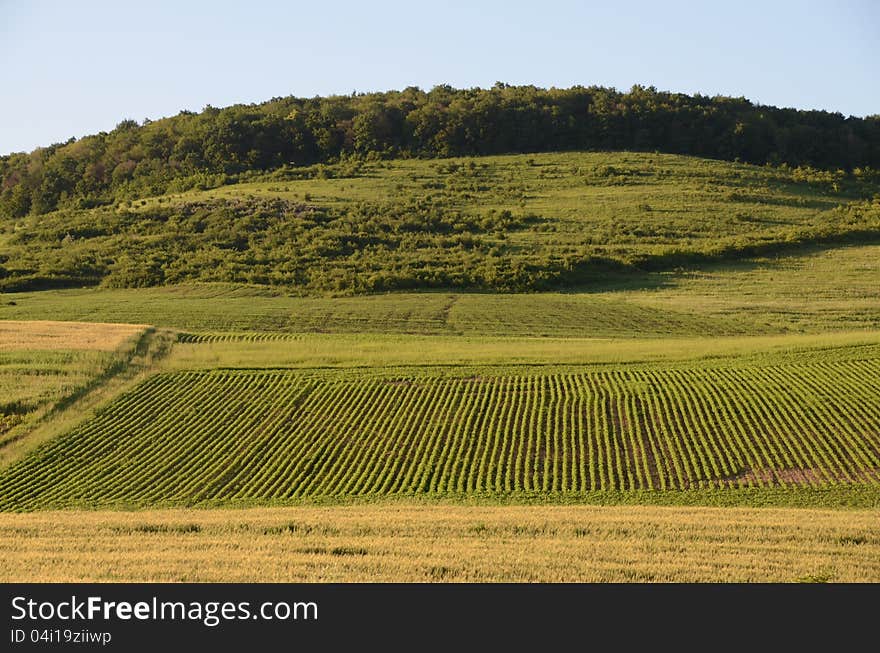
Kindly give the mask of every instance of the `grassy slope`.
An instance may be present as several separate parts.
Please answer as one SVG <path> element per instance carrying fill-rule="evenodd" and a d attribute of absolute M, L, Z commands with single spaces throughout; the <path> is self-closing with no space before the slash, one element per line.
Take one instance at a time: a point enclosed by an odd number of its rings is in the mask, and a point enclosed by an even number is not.
<path fill-rule="evenodd" d="M 94 324 L 51 322 L 33 322 L 18 323 L 4 320 L 0 326 L 0 460 L 5 459 L 9 447 L 27 434 L 38 420 L 57 409 L 61 403 L 69 402 L 124 368 L 144 335 L 146 327 L 139 325 Z"/>
<path fill-rule="evenodd" d="M 192 331 L 191 344 L 179 345 L 172 367 L 358 366 L 435 365 L 560 364 L 588 366 L 722 356 L 747 350 L 752 360 L 761 359 L 761 351 L 797 348 L 800 341 L 773 334 L 849 331 L 880 327 L 880 287 L 876 282 L 880 245 L 867 244 L 824 249 L 669 272 L 646 272 L 610 278 L 584 292 L 507 295 L 451 292 L 405 293 L 352 297 L 290 297 L 273 288 L 235 284 L 197 284 L 148 289 L 55 291 L 6 295 L 0 306 L 0 319 L 52 319 L 149 323 Z M 396 202 L 430 193 L 447 209 L 477 213 L 508 208 L 541 215 L 542 223 L 507 235 L 520 247 L 563 248 L 587 242 L 625 256 L 669 246 L 698 246 L 741 238 L 754 242 L 773 240 L 797 229 L 820 225 L 838 203 L 855 199 L 866 189 L 808 174 L 665 155 L 572 153 L 438 161 L 403 161 L 368 164 L 357 169 L 319 168 L 317 178 L 261 182 L 148 200 L 136 204 L 136 211 L 220 197 L 274 196 L 338 208 L 389 198 Z M 267 336 L 248 335 L 263 341 L 249 343 L 227 332 L 351 334 L 337 337 L 316 335 L 274 342 Z M 52 223 L 52 216 L 17 225 L 19 233 Z M 830 344 L 848 344 L 864 338 L 854 333 Z M 821 341 L 807 339 L 802 346 L 819 346 Z"/>
<path fill-rule="evenodd" d="M 0 407 L 0 443 L 16 435 L 38 410 L 48 404 L 52 404 L 101 373 L 113 357 L 105 352 L 91 351 L 3 351 L 0 355 L 0 396 L 2 400 Z"/>
<path fill-rule="evenodd" d="M 16 330 L 9 330 L 0 359 L 0 395 L 8 402 L 0 406 L 5 428 L 0 429 L 0 467 L 19 459 L 44 442 L 52 439 L 93 414 L 95 408 L 117 395 L 120 391 L 155 371 L 157 363 L 170 349 L 177 334 L 140 325 L 120 324 L 81 324 L 42 322 L 29 332 L 26 322 L 16 325 Z M 27 347 L 40 343 L 41 349 Z M 67 339 L 62 343 L 56 342 L 61 336 Z M 46 340 L 54 344 L 48 349 Z M 14 324 L 6 321 L 4 327 Z"/>
<path fill-rule="evenodd" d="M 355 297 L 321 298 L 290 297 L 270 288 L 229 284 L 196 284 L 161 288 L 121 290 L 87 289 L 7 294 L 0 297 L 0 320 L 43 319 L 147 323 L 197 332 L 256 331 L 357 333 L 407 333 L 488 336 L 622 337 L 763 334 L 880 328 L 880 244 L 808 250 L 802 253 L 671 272 L 647 273 L 588 292 L 508 294 L 436 292 L 428 293 L 397 293 Z"/>
<path fill-rule="evenodd" d="M 836 207 L 871 198 L 879 189 L 864 182 L 817 173 L 736 164 L 670 155 L 631 153 L 567 153 L 436 161 L 417 160 L 324 167 L 312 170 L 313 178 L 264 181 L 142 200 L 132 206 L 34 216 L 1 225 L 0 252 L 7 255 L 10 284 L 17 276 L 99 278 L 112 285 L 138 285 L 196 280 L 273 282 L 298 292 L 353 291 L 460 286 L 471 288 L 542 288 L 548 285 L 601 284 L 609 270 L 605 263 L 582 263 L 591 257 L 625 264 L 636 262 L 670 270 L 699 256 L 740 259 L 749 248 L 791 248 L 792 244 L 828 239 L 878 237 L 880 220 L 877 208 L 856 214 Z M 277 206 L 264 217 L 254 218 L 265 200 L 278 198 L 330 213 L 315 223 L 298 210 L 279 216 Z M 181 206 L 218 201 L 203 217 L 180 218 Z M 250 207 L 235 218 L 214 209 L 226 203 Z M 163 271 L 140 278 L 142 269 L 156 265 Z"/>
<path fill-rule="evenodd" d="M 712 246 L 745 237 L 752 242 L 769 241 L 795 227 L 817 226 L 828 217 L 824 213 L 861 197 L 871 197 L 872 188 L 854 183 L 835 184 L 817 175 L 798 175 L 789 170 L 730 163 L 675 155 L 632 153 L 561 153 L 499 156 L 437 161 L 392 161 L 362 166 L 353 176 L 345 176 L 344 167 L 326 169 L 340 178 L 269 181 L 147 199 L 139 204 L 146 208 L 164 203 L 175 204 L 209 198 L 272 197 L 308 201 L 318 206 L 346 207 L 359 203 L 436 196 L 446 208 L 471 213 L 506 209 L 545 218 L 535 226 L 509 235 L 514 244 L 562 247 L 589 244 L 610 252 L 656 252 L 658 244 L 682 246 L 712 240 Z"/>
<path fill-rule="evenodd" d="M 447 293 L 399 293 L 361 297 L 311 298 L 267 296 L 258 288 L 209 284 L 133 290 L 80 290 L 14 294 L 15 305 L 0 306 L 0 318 L 23 319 L 54 315 L 58 319 L 96 319 L 119 320 L 138 315 L 156 324 L 191 331 L 271 331 L 349 333 L 381 333 L 385 332 L 462 335 L 532 335 L 585 336 L 696 335 L 708 331 L 726 334 L 769 332 L 769 328 L 729 318 L 718 318 L 644 306 L 636 301 L 620 301 L 613 296 L 548 294 L 506 295 Z"/>

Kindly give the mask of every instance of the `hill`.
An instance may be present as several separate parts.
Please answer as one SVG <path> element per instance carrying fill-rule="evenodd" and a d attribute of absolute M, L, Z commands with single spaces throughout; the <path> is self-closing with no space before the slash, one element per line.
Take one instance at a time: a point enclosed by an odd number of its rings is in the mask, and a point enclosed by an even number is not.
<path fill-rule="evenodd" d="M 97 285 L 108 287 L 148 287 L 196 281 L 244 283 L 273 286 L 295 294 L 353 293 L 422 289 L 525 291 L 594 286 L 615 279 L 631 279 L 634 274 L 788 251 L 808 245 L 876 240 L 880 233 L 880 186 L 871 174 L 729 163 L 680 155 L 625 153 L 557 153 L 437 160 L 358 161 L 279 170 L 245 183 L 173 193 L 89 209 L 67 209 L 3 220 L 0 235 L 0 290 L 12 291 Z"/>
<path fill-rule="evenodd" d="M 880 168 L 880 117 L 857 118 L 821 111 L 803 111 L 756 105 L 744 98 L 694 96 L 635 86 L 627 94 L 599 86 L 547 89 L 498 83 L 491 89 L 456 89 L 441 85 L 426 93 L 416 88 L 390 92 L 306 99 L 293 97 L 275 98 L 262 104 L 203 109 L 140 125 L 124 119 L 115 130 L 21 154 L 0 157 L 0 213 L 17 216 L 63 208 L 92 206 L 208 184 L 215 185 L 244 180 L 251 174 L 280 168 L 332 162 L 353 156 L 379 158 L 416 157 L 446 157 L 568 150 L 633 150 L 666 152 L 761 164 L 768 163 L 845 170 Z"/>
<path fill-rule="evenodd" d="M 434 91 L 303 101 L 292 99 L 181 116 L 3 160 L 0 227 L 0 447 L 0 576 L 13 579 L 678 580 L 877 580 L 880 474 L 880 177 L 868 165 L 875 121 L 756 107 L 746 102 L 655 93 L 534 92 L 541 121 L 520 102 L 528 91 L 500 86 L 487 92 Z M 394 104 L 415 101 L 388 133 L 391 141 L 371 140 Z M 276 118 L 304 155 L 291 165 L 277 150 Z M 564 108 L 589 96 L 588 118 Z M 583 151 L 622 145 L 643 151 Z"/>

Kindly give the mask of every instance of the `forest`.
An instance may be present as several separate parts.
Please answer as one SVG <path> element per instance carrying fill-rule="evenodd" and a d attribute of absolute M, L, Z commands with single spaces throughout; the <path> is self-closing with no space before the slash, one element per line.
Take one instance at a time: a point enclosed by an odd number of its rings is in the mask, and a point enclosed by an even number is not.
<path fill-rule="evenodd" d="M 412 87 L 399 91 L 310 98 L 278 97 L 264 103 L 217 108 L 208 105 L 200 112 L 181 111 L 178 115 L 153 121 L 122 120 L 112 131 L 0 157 L 0 216 L 18 217 L 61 209 L 90 208 L 148 196 L 240 182 L 268 171 L 355 159 L 426 158 L 581 150 L 662 152 L 757 164 L 804 166 L 825 170 L 863 173 L 880 168 L 880 115 L 859 118 L 823 111 L 807 111 L 758 105 L 746 99 L 663 92 L 652 87 L 634 86 L 628 93 L 596 86 L 562 89 L 498 84 L 489 89 L 457 89 L 444 85 L 425 91 Z"/>

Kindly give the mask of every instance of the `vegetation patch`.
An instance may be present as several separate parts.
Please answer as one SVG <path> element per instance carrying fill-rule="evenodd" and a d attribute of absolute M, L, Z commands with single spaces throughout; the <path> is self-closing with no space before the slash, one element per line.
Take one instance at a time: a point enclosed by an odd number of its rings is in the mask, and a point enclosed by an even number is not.
<path fill-rule="evenodd" d="M 194 191 L 87 209 L 65 208 L 43 214 L 0 220 L 0 289 L 7 292 L 85 286 L 136 288 L 195 282 L 234 282 L 274 288 L 299 295 L 375 293 L 394 290 L 462 289 L 512 292 L 595 286 L 650 270 L 666 270 L 798 250 L 808 245 L 863 242 L 880 238 L 880 206 L 872 199 L 880 190 L 873 176 L 754 166 L 669 155 L 628 153 L 565 153 L 436 162 L 416 160 L 335 165 L 318 175 L 298 174 L 284 183 L 257 181 L 209 191 Z"/>

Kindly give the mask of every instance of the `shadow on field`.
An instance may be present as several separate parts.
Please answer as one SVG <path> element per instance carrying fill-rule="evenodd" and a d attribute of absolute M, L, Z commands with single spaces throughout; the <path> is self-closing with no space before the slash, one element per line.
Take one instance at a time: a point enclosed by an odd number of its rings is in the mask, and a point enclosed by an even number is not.
<path fill-rule="evenodd" d="M 697 273 L 708 273 L 722 276 L 727 273 L 738 273 L 747 272 L 773 265 L 785 267 L 787 263 L 800 259 L 822 254 L 831 250 L 841 250 L 876 245 L 880 245 L 880 233 L 856 242 L 835 242 L 803 244 L 794 243 L 790 246 L 776 248 L 766 254 L 737 260 L 721 260 L 716 262 L 692 263 L 666 269 L 650 270 L 634 268 L 609 272 L 605 277 L 598 276 L 567 288 L 560 288 L 557 292 L 564 294 L 589 294 L 626 291 L 668 289 L 676 287 L 681 276 Z"/>

